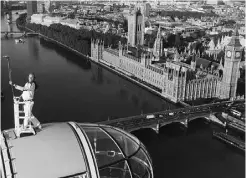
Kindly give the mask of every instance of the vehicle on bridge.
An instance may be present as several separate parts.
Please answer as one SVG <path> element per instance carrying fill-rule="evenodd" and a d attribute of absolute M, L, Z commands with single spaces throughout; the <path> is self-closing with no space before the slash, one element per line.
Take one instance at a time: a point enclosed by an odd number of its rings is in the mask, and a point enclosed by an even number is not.
<path fill-rule="evenodd" d="M 174 114 L 175 113 L 171 112 L 167 115 L 172 116 L 174 116 Z"/>
<path fill-rule="evenodd" d="M 238 116 L 239 118 L 242 114 L 242 113 L 234 109 L 231 109 L 230 112 L 234 115 Z"/>
<path fill-rule="evenodd" d="M 146 119 L 154 119 L 155 117 L 155 115 L 148 115 L 147 114 Z"/>

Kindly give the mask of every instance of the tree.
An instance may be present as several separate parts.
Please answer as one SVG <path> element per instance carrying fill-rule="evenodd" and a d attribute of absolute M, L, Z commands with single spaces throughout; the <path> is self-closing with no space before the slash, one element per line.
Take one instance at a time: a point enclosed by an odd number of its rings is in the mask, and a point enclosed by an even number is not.
<path fill-rule="evenodd" d="M 217 3 L 217 5 L 225 5 L 225 3 L 221 0 L 219 0 Z"/>
<path fill-rule="evenodd" d="M 122 44 L 126 44 L 128 39 L 124 38 L 120 37 L 120 36 L 108 33 L 104 34 L 97 32 L 93 29 L 92 30 L 82 29 L 78 30 L 61 24 L 53 24 L 48 27 L 40 24 L 35 24 L 27 23 L 27 27 L 44 35 L 50 38 L 60 42 L 80 52 L 85 55 L 90 54 L 91 46 L 91 39 L 95 39 L 104 40 L 104 44 L 107 45 L 111 46 L 115 48 L 118 46 L 119 41 L 123 42 L 122 43 Z M 26 14 L 21 16 L 16 20 L 17 24 L 22 24 L 22 21 L 25 21 L 26 15 Z"/>
<path fill-rule="evenodd" d="M 73 19 L 75 19 L 75 14 L 74 13 L 70 13 L 68 16 L 68 18 Z"/>
<path fill-rule="evenodd" d="M 180 17 L 178 18 L 183 17 L 191 17 L 200 18 L 204 16 L 217 17 L 219 16 L 213 13 L 203 13 L 199 12 L 183 11 L 185 12 L 181 11 L 162 11 L 158 14 L 160 14 L 160 16 L 169 16 Z"/>
<path fill-rule="evenodd" d="M 167 42 L 169 47 L 173 47 L 174 46 L 175 36 L 174 34 L 170 34 L 167 38 Z"/>

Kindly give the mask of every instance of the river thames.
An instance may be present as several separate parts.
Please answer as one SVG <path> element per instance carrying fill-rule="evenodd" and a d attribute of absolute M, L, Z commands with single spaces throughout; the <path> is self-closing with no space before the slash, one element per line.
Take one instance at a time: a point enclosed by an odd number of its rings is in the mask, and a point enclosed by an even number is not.
<path fill-rule="evenodd" d="M 173 104 L 168 102 L 138 86 L 93 63 L 75 55 L 67 50 L 37 37 L 26 38 L 25 44 L 15 44 L 14 38 L 1 38 L 1 55 L 7 55 L 10 57 L 12 72 L 12 79 L 15 84 L 24 85 L 28 72 L 35 72 L 39 88 L 35 96 L 35 103 L 33 111 L 34 115 L 39 119 L 41 123 L 54 122 L 74 121 L 79 122 L 97 122 L 118 117 L 122 117 L 141 114 L 141 112 L 146 113 L 170 109 L 179 107 Z M 221 130 L 221 128 L 201 120 L 189 122 L 189 128 L 185 131 L 180 124 L 173 124 L 162 127 L 158 135 L 153 131 L 149 129 L 140 130 L 133 133 L 145 144 L 153 160 L 154 172 L 155 177 L 160 178 L 178 178 L 182 177 L 193 178 L 216 178 L 220 177 L 227 178 L 241 178 L 245 177 L 245 159 L 244 154 L 212 138 L 212 130 Z M 13 104 L 11 88 L 8 84 L 8 72 L 7 61 L 2 59 L 1 62 L 1 86 L 5 96 L 5 100 L 1 102 L 1 126 L 3 130 L 14 126 L 13 111 Z M 6 16 L 1 16 L 1 30 L 4 31 L 10 29 L 17 30 L 14 23 L 10 26 L 6 25 Z M 20 95 L 21 92 L 15 91 L 15 95 Z"/>

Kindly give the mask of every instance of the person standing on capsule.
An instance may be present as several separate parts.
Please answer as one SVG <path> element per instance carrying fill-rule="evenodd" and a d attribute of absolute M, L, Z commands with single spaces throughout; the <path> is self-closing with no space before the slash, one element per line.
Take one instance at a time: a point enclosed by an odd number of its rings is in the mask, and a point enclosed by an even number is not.
<path fill-rule="evenodd" d="M 37 84 L 35 80 L 35 76 L 34 73 L 30 73 L 28 76 L 28 82 L 24 85 L 26 86 L 22 87 L 18 85 L 12 83 L 12 81 L 9 81 L 9 84 L 14 86 L 17 90 L 23 91 L 20 97 L 20 101 L 24 101 L 25 102 L 24 107 L 25 118 L 24 121 L 24 128 L 27 128 L 29 120 L 32 123 L 35 129 L 36 128 L 41 129 L 41 125 L 37 118 L 32 114 L 32 110 L 34 103 L 34 94 L 37 89 Z"/>

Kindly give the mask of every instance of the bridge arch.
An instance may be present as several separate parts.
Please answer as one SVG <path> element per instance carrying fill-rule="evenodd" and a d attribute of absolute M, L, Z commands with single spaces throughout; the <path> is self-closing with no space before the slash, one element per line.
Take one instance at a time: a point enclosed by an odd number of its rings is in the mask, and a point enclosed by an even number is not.
<path fill-rule="evenodd" d="M 133 130 L 132 129 L 131 134 L 138 135 L 144 136 L 143 135 L 147 136 L 147 135 L 151 137 L 151 136 L 156 135 L 156 131 L 152 128 L 148 127 L 150 128 L 145 127 L 147 128 L 142 128 L 137 130 Z"/>
<path fill-rule="evenodd" d="M 162 128 L 166 126 L 174 125 L 181 124 L 181 121 L 179 120 L 175 120 L 177 121 L 173 121 L 160 123 L 160 128 Z"/>
<path fill-rule="evenodd" d="M 164 133 L 166 135 L 172 136 L 176 136 L 183 135 L 184 131 L 184 127 L 185 128 L 180 122 L 173 122 L 171 123 L 163 124 L 159 129 L 159 133 Z"/>
<path fill-rule="evenodd" d="M 193 121 L 199 119 L 205 120 L 204 119 L 208 121 L 210 121 L 210 117 L 208 116 L 193 116 L 195 117 L 187 118 L 187 120 L 188 122 Z"/>

